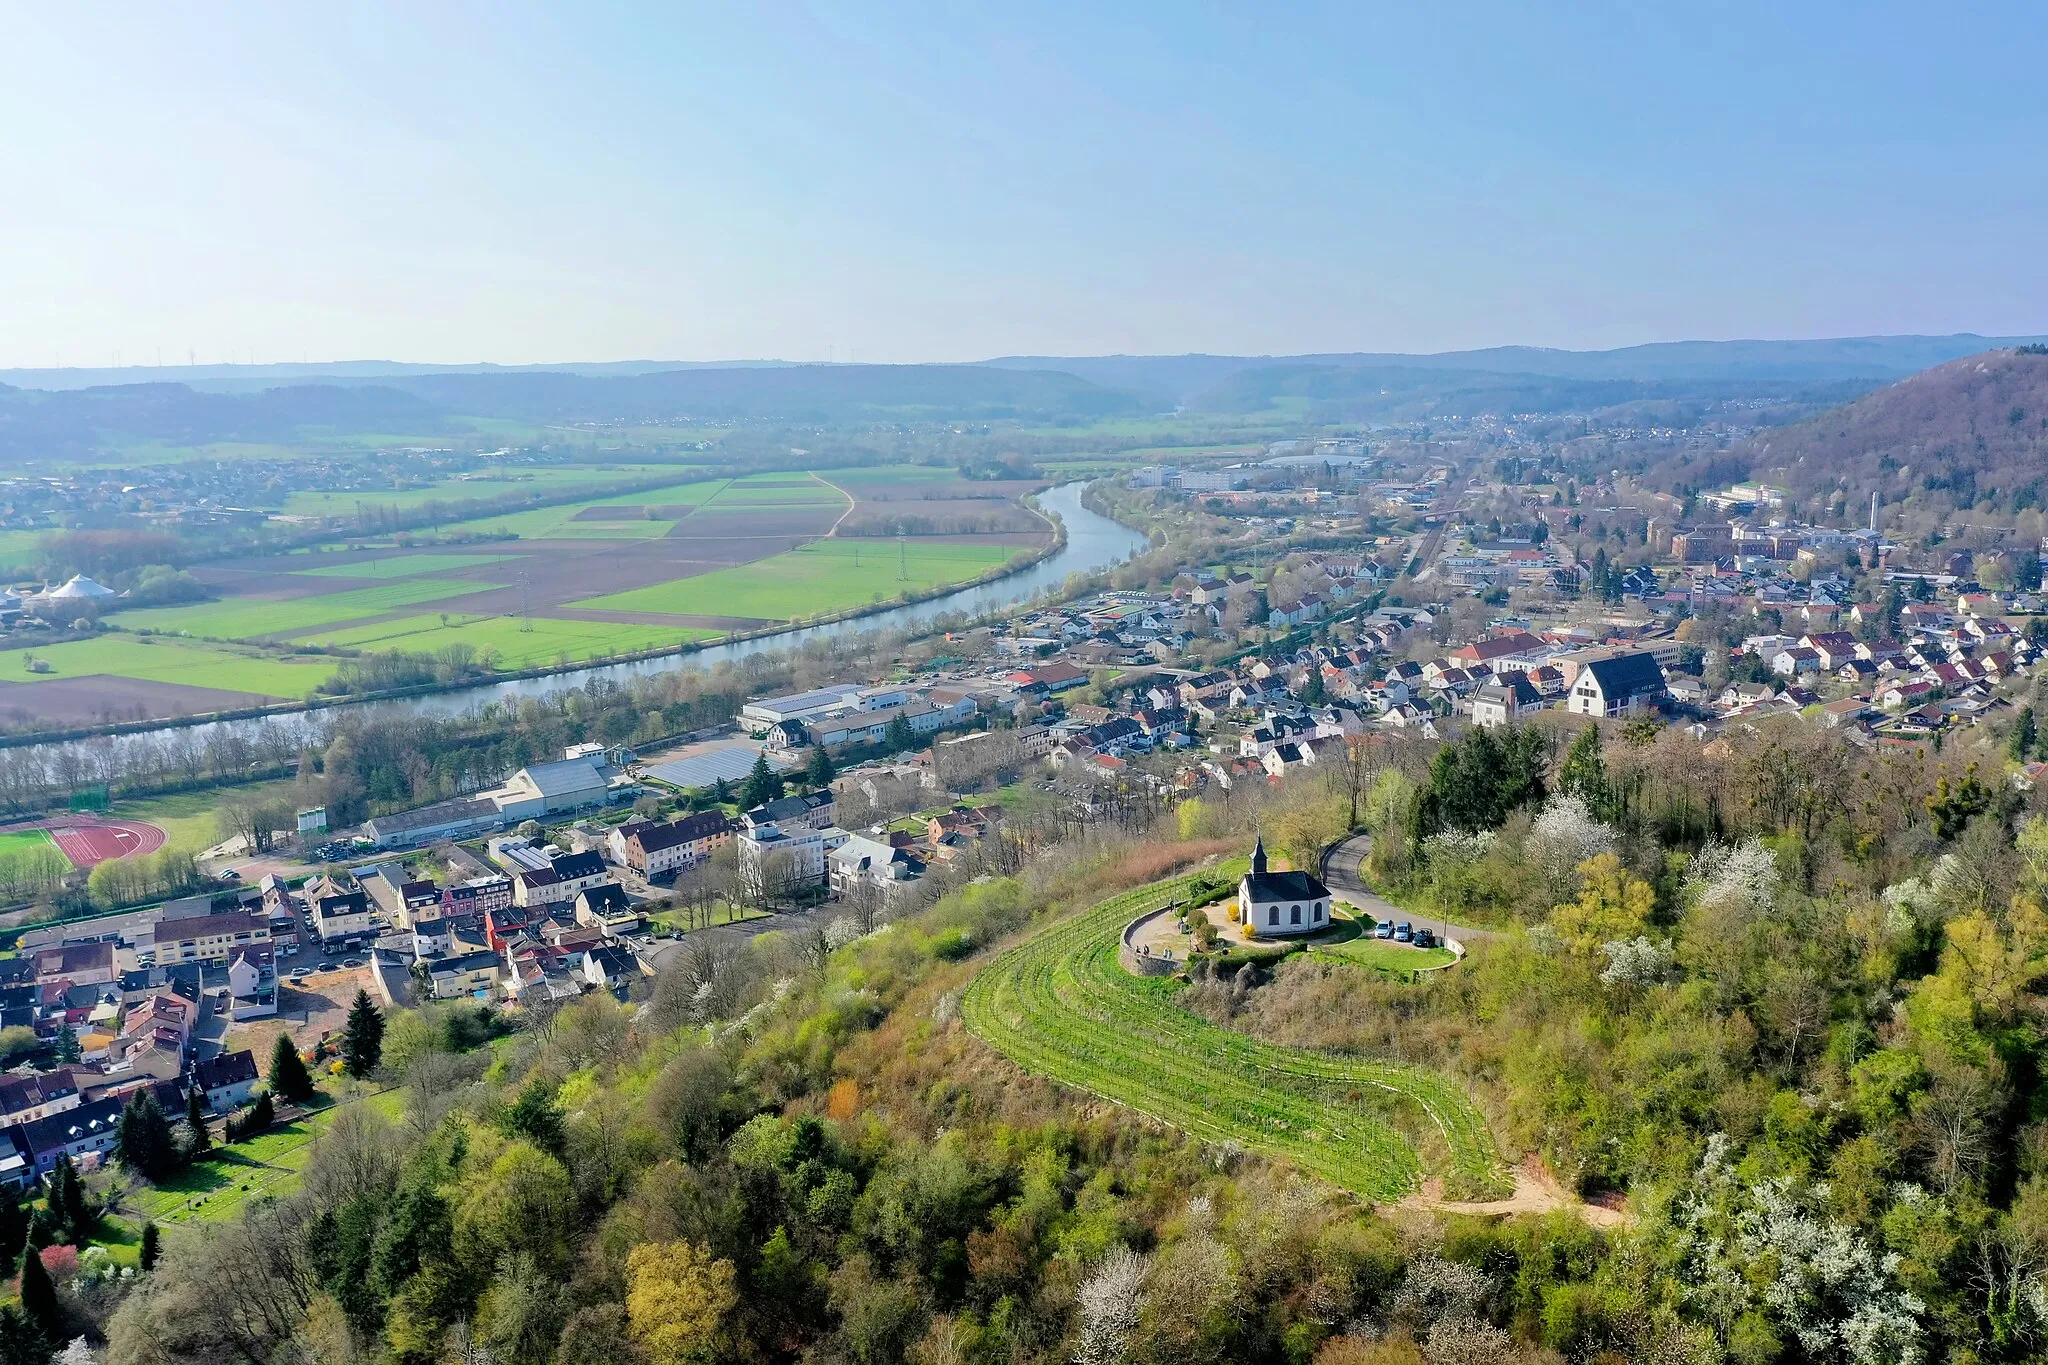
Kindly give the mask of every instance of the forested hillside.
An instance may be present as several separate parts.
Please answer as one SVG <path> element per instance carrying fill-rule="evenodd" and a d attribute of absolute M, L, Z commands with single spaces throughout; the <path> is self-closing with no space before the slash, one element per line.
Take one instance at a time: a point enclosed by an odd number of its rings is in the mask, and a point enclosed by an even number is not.
<path fill-rule="evenodd" d="M 694 934 L 640 1007 L 596 996 L 526 1017 L 494 1044 L 468 1004 L 393 1015 L 373 1080 L 398 1090 L 339 1109 L 294 1194 L 168 1231 L 158 1268 L 132 1281 L 86 1268 L 33 1305 L 51 1338 L 105 1330 L 112 1364 L 493 1361 L 516 1365 L 750 1362 L 1398 1365 L 1579 1361 L 2021 1362 L 2048 1349 L 2048 1104 L 2039 1066 L 2048 968 L 2048 829 L 2032 796 L 1982 780 L 1968 758 L 1866 752 L 1787 721 L 1706 748 L 1679 732 L 1482 731 L 1439 750 L 1377 745 L 1275 793 L 1207 794 L 1168 813 L 1128 800 L 1086 824 L 1022 814 L 885 923 L 858 906 L 749 941 Z M 1374 1211 L 1273 1157 L 1310 1133 L 1204 1141 L 1020 1072 L 967 1031 L 961 996 L 1005 941 L 1111 896 L 1239 851 L 1253 827 L 1301 861 L 1342 830 L 1354 794 L 1374 840 L 1370 874 L 1418 916 L 1490 924 L 1465 963 L 1420 984 L 1314 953 L 1203 971 L 1153 1000 L 1264 1041 L 1431 1069 L 1470 1094 L 1509 1160 L 1534 1156 L 1564 1185 L 1565 1203 L 1511 1217 L 1432 1212 L 1436 1186 Z M 80 1235 L 139 1201 L 133 1175 L 54 1193 L 27 1220 L 32 1243 Z M 1434 1118 L 1387 1097 L 1369 1111 L 1415 1141 L 1425 1172 L 1444 1167 Z"/>
<path fill-rule="evenodd" d="M 1791 425 L 1762 432 L 1746 445 L 1721 456 L 1678 463 L 1658 472 L 1665 482 L 1707 487 L 1734 475 L 1780 482 L 1808 501 L 1838 500 L 1854 515 L 1876 491 L 1886 506 L 1903 506 L 1908 517 L 1921 519 L 1971 515 L 2009 520 L 2019 513 L 2048 506 L 2048 347 L 2026 347 L 1989 352 L 1945 364 L 1878 389 L 1844 406 Z"/>

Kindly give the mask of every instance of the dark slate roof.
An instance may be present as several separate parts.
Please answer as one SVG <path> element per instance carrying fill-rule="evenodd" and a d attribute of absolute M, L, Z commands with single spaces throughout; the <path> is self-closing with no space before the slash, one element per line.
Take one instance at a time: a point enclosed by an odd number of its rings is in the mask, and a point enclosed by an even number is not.
<path fill-rule="evenodd" d="M 579 853 L 571 853 L 552 859 L 551 868 L 558 880 L 567 881 L 589 876 L 603 875 L 605 868 L 602 858 L 594 849 Z"/>
<path fill-rule="evenodd" d="M 196 1063 L 194 1067 L 194 1079 L 200 1089 L 208 1091 L 236 1084 L 255 1081 L 259 1075 L 253 1054 L 247 1049 Z"/>
<path fill-rule="evenodd" d="M 1599 685 L 1603 696 L 1610 700 L 1623 697 L 1655 694 L 1665 689 L 1662 672 L 1653 655 L 1647 652 L 1636 652 L 1590 663 L 1585 666 Z"/>
<path fill-rule="evenodd" d="M 1253 901 L 1260 902 L 1315 900 L 1329 896 L 1328 888 L 1318 879 L 1309 873 L 1296 871 L 1268 872 L 1248 873 L 1244 881 Z"/>

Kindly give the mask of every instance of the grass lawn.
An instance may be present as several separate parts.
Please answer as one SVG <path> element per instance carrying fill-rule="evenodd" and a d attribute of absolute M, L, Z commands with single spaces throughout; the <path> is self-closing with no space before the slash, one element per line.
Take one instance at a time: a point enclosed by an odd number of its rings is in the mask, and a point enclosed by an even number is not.
<path fill-rule="evenodd" d="M 126 613 L 119 618 L 121 625 L 227 639 L 243 639 L 300 632 L 323 625 L 373 616 L 420 603 L 488 591 L 491 584 L 427 578 L 404 580 L 374 587 L 283 601 L 232 599 L 195 606 L 158 608 Z"/>
<path fill-rule="evenodd" d="M 217 1147 L 215 1156 L 158 1185 L 140 1188 L 126 1201 L 134 1213 L 166 1225 L 220 1220 L 233 1216 L 250 1197 L 264 1195 L 281 1197 L 294 1191 L 312 1154 L 313 1141 L 343 1106 L 336 1103 L 297 1122 L 281 1125 L 245 1142 Z M 367 1105 L 393 1120 L 402 1110 L 403 1090 L 391 1089 L 350 1102 Z"/>
<path fill-rule="evenodd" d="M 509 555 L 446 553 L 416 553 L 294 570 L 299 576 L 365 579 L 392 579 L 463 568 L 517 558 Z"/>
<path fill-rule="evenodd" d="M 158 682 L 199 686 L 289 699 L 303 697 L 329 675 L 335 667 L 333 660 L 281 658 L 228 646 L 114 632 L 83 640 L 68 641 L 27 652 L 52 665 L 53 673 L 9 672 L 0 678 L 0 695 L 5 685 L 101 674 Z"/>
<path fill-rule="evenodd" d="M 884 602 L 907 590 L 922 591 L 971 578 L 1003 564 L 1025 546 L 995 544 L 985 545 L 886 540 L 823 540 L 745 565 L 574 603 L 581 608 L 665 613 L 744 616 L 781 621 Z"/>
<path fill-rule="evenodd" d="M 1330 938 L 1316 940 L 1313 944 L 1315 951 L 1363 966 L 1392 971 L 1412 971 L 1443 966 L 1455 961 L 1455 955 L 1443 947 L 1423 949 L 1389 940 L 1381 940 L 1371 936 L 1359 920 L 1340 913 L 1336 918 L 1336 934 Z"/>
<path fill-rule="evenodd" d="M 712 928 L 768 917 L 769 912 L 749 907 L 736 907 L 726 903 L 712 910 Z M 646 917 L 652 923 L 676 932 L 690 932 L 692 927 L 684 911 L 669 910 L 650 914 Z"/>
<path fill-rule="evenodd" d="M 705 628 L 533 618 L 527 631 L 517 616 L 450 617 L 447 626 L 435 615 L 424 615 L 350 629 L 317 632 L 308 638 L 324 643 L 374 651 L 395 650 L 428 654 L 450 644 L 467 644 L 478 650 L 496 649 L 501 667 L 513 669 L 553 664 L 566 652 L 572 659 L 584 659 L 606 651 L 622 653 L 714 638 L 722 632 Z"/>

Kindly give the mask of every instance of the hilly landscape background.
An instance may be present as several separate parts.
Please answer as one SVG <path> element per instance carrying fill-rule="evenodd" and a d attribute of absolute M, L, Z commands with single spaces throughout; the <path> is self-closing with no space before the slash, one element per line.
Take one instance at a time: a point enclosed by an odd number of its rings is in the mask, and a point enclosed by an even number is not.
<path fill-rule="evenodd" d="M 2048 352 L 2036 346 L 1999 350 L 1952 361 L 1879 388 L 1842 406 L 1760 434 L 1726 454 L 1677 460 L 1655 471 L 1654 478 L 1667 486 L 1705 487 L 1751 476 L 1781 483 L 1807 499 L 1840 490 L 1851 505 L 1865 503 L 1874 491 L 1889 505 L 1904 504 L 1934 514 L 1974 509 L 2006 515 L 2048 505 Z"/>

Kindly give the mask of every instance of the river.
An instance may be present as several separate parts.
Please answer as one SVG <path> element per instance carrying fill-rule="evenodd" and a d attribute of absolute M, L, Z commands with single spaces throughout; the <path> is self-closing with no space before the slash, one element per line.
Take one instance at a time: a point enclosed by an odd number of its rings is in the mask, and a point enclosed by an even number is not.
<path fill-rule="evenodd" d="M 1055 554 L 1015 574 L 916 603 L 843 620 L 699 649 L 690 653 L 584 667 L 541 676 L 470 685 L 419 696 L 277 712 L 258 717 L 219 721 L 23 747 L 15 751 L 18 760 L 41 761 L 47 771 L 57 771 L 61 750 L 85 749 L 92 758 L 72 771 L 97 772 L 126 745 L 155 742 L 154 737 L 174 728 L 201 746 L 220 736 L 283 741 L 293 747 L 324 739 L 329 721 L 343 710 L 376 716 L 459 715 L 499 701 L 549 695 L 603 678 L 618 681 L 683 669 L 705 669 L 760 653 L 792 649 L 810 640 L 860 632 L 914 629 L 945 613 L 981 617 L 1021 603 L 1077 573 L 1094 573 L 1131 557 L 1149 544 L 1144 534 L 1082 507 L 1083 481 L 1053 488 L 1039 497 L 1041 507 L 1061 518 L 1067 542 Z"/>

